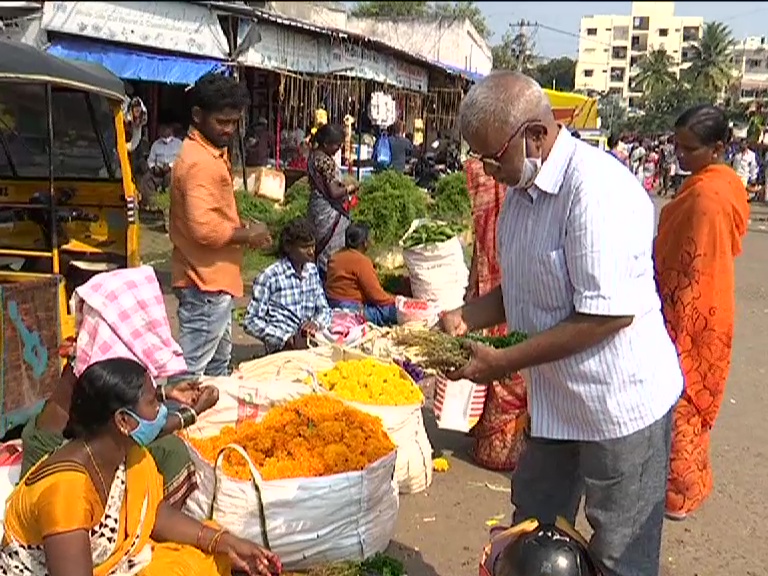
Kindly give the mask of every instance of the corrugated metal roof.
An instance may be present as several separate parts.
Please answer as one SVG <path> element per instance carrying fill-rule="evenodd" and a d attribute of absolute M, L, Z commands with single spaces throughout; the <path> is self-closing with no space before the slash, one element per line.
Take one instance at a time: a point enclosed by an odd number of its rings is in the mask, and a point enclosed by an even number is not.
<path fill-rule="evenodd" d="M 461 75 L 457 69 L 451 70 L 447 68 L 443 64 L 435 62 L 422 56 L 405 51 L 380 40 L 355 32 L 324 26 L 317 26 L 303 21 L 288 17 L 263 9 L 248 6 L 240 2 L 204 1 L 191 2 L 206 6 L 222 13 L 255 18 L 276 24 L 298 29 L 320 35 L 328 35 L 368 43 L 371 47 L 381 49 L 392 53 L 405 60 L 417 63 L 428 67 L 440 69 L 450 74 Z"/>

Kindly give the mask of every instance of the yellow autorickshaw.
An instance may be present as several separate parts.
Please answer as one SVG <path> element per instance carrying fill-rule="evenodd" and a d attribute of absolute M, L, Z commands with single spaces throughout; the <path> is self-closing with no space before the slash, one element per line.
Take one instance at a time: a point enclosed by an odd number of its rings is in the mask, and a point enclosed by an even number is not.
<path fill-rule="evenodd" d="M 122 109 L 125 97 L 122 81 L 100 66 L 57 58 L 28 45 L 0 40 L 0 301 L 2 305 L 0 337 L 1 364 L 0 379 L 0 434 L 28 418 L 48 395 L 60 376 L 58 349 L 62 339 L 74 335 L 75 322 L 69 303 L 72 291 L 96 273 L 140 264 L 136 197 L 126 144 Z"/>

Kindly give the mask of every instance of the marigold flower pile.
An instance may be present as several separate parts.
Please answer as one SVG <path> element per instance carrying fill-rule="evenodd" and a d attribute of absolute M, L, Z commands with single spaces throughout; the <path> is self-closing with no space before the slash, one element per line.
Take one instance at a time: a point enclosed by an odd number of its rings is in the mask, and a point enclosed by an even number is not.
<path fill-rule="evenodd" d="M 423 393 L 403 371 L 397 364 L 388 364 L 372 359 L 339 361 L 332 369 L 317 373 L 317 380 L 322 387 L 341 399 L 365 404 L 394 406 L 420 404 L 423 400 Z"/>
<path fill-rule="evenodd" d="M 380 420 L 327 395 L 310 395 L 270 410 L 261 422 L 247 421 L 235 428 L 225 426 L 217 436 L 204 439 L 187 439 L 206 461 L 213 463 L 224 446 L 234 443 L 245 449 L 264 480 L 324 476 L 360 470 L 395 450 Z M 223 470 L 228 476 L 243 480 L 250 480 L 250 472 L 242 456 L 231 450 L 224 457 Z"/>

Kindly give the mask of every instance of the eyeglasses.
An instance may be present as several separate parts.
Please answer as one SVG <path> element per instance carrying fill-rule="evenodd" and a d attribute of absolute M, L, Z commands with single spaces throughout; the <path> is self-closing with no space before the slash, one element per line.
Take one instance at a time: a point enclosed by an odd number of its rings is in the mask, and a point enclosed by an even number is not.
<path fill-rule="evenodd" d="M 491 156 L 484 156 L 476 153 L 470 152 L 469 157 L 479 160 L 486 166 L 490 166 L 494 168 L 500 168 L 500 159 L 507 151 L 512 143 L 519 134 L 531 124 L 540 123 L 541 121 L 537 119 L 532 119 L 522 123 L 511 135 L 505 142 L 498 152 Z"/>

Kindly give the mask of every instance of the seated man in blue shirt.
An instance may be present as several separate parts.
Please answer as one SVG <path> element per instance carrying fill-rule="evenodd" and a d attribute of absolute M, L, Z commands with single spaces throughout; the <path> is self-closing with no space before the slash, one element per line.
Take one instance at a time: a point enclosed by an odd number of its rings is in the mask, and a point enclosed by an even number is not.
<path fill-rule="evenodd" d="M 151 146 L 147 162 L 150 172 L 155 190 L 167 191 L 170 187 L 171 177 L 171 170 L 174 162 L 180 151 L 182 144 L 182 140 L 174 136 L 171 126 L 167 125 L 161 125 L 158 130 L 158 138 Z"/>
<path fill-rule="evenodd" d="M 307 349 L 308 337 L 320 330 L 328 328 L 332 316 L 315 263 L 315 239 L 309 222 L 304 219 L 297 219 L 288 223 L 281 232 L 278 245 L 281 258 L 262 272 L 254 281 L 251 299 L 247 308 L 244 321 L 244 330 L 264 343 L 267 353 L 272 353 L 284 350 Z"/>

